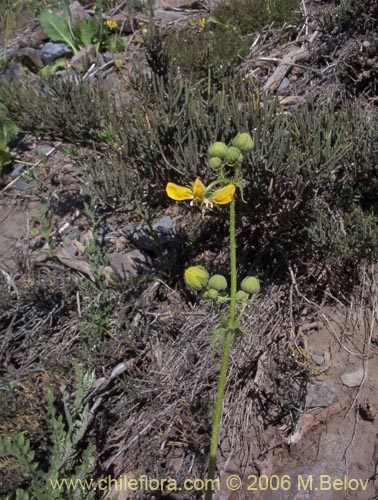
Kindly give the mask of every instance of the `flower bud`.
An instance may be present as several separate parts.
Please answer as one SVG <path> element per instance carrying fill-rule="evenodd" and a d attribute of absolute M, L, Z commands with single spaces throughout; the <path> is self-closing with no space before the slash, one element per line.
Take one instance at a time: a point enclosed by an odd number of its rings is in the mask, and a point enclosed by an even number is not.
<path fill-rule="evenodd" d="M 246 302 L 248 298 L 248 294 L 244 291 L 243 290 L 239 290 L 236 294 L 236 301 L 240 303 L 242 302 Z"/>
<path fill-rule="evenodd" d="M 222 159 L 218 157 L 211 157 L 209 161 L 209 167 L 214 170 L 218 170 L 221 166 L 223 162 L 222 163 Z"/>
<path fill-rule="evenodd" d="M 241 289 L 247 293 L 253 294 L 254 293 L 258 293 L 260 290 L 260 283 L 258 279 L 254 277 L 245 277 L 241 283 Z"/>
<path fill-rule="evenodd" d="M 224 291 L 227 287 L 227 283 L 226 278 L 222 275 L 220 275 L 216 274 L 211 277 L 208 283 L 209 288 L 219 291 Z"/>
<path fill-rule="evenodd" d="M 252 138 L 251 137 L 248 133 L 239 133 L 234 139 L 232 143 L 233 146 L 237 148 L 241 151 L 244 152 L 248 152 L 252 150 L 253 148 L 254 143 Z"/>
<path fill-rule="evenodd" d="M 228 148 L 226 154 L 226 159 L 229 164 L 235 164 L 239 160 L 241 153 L 239 149 L 235 147 L 232 146 Z"/>
<path fill-rule="evenodd" d="M 212 158 L 217 157 L 222 159 L 225 158 L 227 150 L 227 145 L 222 142 L 216 142 L 210 146 L 208 151 L 210 158 Z"/>
<path fill-rule="evenodd" d="M 202 289 L 207 285 L 209 278 L 209 274 L 203 266 L 193 266 L 186 269 L 184 275 L 184 279 L 187 286 L 192 289 L 198 291 Z"/>
<path fill-rule="evenodd" d="M 216 300 L 218 297 L 218 291 L 214 289 L 210 288 L 212 289 L 208 290 L 208 298 L 212 300 Z"/>
<path fill-rule="evenodd" d="M 242 165 L 244 158 L 243 154 L 241 153 L 240 153 L 238 158 L 235 162 L 234 165 L 240 167 Z"/>

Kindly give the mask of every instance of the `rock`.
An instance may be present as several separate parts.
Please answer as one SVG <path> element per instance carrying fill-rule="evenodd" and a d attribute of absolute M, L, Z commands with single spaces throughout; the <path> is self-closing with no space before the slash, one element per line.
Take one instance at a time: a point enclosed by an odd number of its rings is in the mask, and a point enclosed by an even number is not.
<path fill-rule="evenodd" d="M 316 364 L 316 365 L 321 366 L 325 362 L 323 354 L 318 352 L 314 352 L 310 354 L 313 360 Z"/>
<path fill-rule="evenodd" d="M 278 88 L 278 91 L 283 91 L 287 89 L 290 85 L 291 84 L 290 80 L 286 77 L 284 77 L 280 84 Z"/>
<path fill-rule="evenodd" d="M 25 74 L 20 63 L 17 63 L 13 61 L 11 61 L 9 65 L 2 69 L 0 69 L 0 81 L 3 79 L 10 83 L 20 83 L 25 80 Z"/>
<path fill-rule="evenodd" d="M 27 166 L 23 163 L 18 163 L 13 170 L 10 175 L 11 178 L 14 179 L 18 177 L 22 174 L 26 167 Z"/>
<path fill-rule="evenodd" d="M 48 37 L 44 32 L 38 22 L 31 22 L 30 25 L 31 32 L 29 36 L 22 37 L 19 42 L 20 47 L 30 47 L 35 49 L 39 49 L 43 43 L 43 42 L 48 41 Z"/>
<path fill-rule="evenodd" d="M 30 186 L 30 182 L 24 179 L 19 179 L 21 180 L 18 180 L 15 186 L 19 191 L 26 191 Z"/>
<path fill-rule="evenodd" d="M 109 263 L 112 268 L 122 279 L 126 280 L 131 278 L 135 278 L 139 274 L 146 270 L 146 267 L 148 263 L 148 259 L 141 251 L 137 249 L 132 250 L 127 252 L 119 252 L 107 255 Z"/>
<path fill-rule="evenodd" d="M 48 42 L 42 47 L 41 51 L 41 57 L 44 64 L 49 64 L 59 58 L 71 54 L 72 52 L 65 43 L 60 43 Z"/>
<path fill-rule="evenodd" d="M 156 251 L 156 243 L 154 239 L 146 233 L 144 229 L 140 227 L 135 228 L 130 225 L 126 225 L 122 230 L 128 239 L 138 248 L 145 251 L 152 252 Z"/>
<path fill-rule="evenodd" d="M 15 275 L 18 270 L 18 266 L 16 262 L 12 259 L 6 259 L 0 261 L 0 271 L 2 271 L 10 275 Z M 1 275 L 3 274 L 0 272 L 0 276 Z"/>
<path fill-rule="evenodd" d="M 41 145 L 37 147 L 36 152 L 38 155 L 39 156 L 44 156 L 50 153 L 53 148 L 52 146 L 48 145 Z"/>
<path fill-rule="evenodd" d="M 167 248 L 171 248 L 177 243 L 178 237 L 174 231 L 172 219 L 168 216 L 164 216 L 159 219 L 153 224 L 153 228 L 156 238 L 150 236 L 148 230 L 142 227 L 135 227 L 131 225 L 127 225 L 122 228 L 122 230 L 125 235 L 136 247 L 148 252 L 159 253 L 159 242 L 162 247 Z"/>
<path fill-rule="evenodd" d="M 74 24 L 83 19 L 90 19 L 90 15 L 88 14 L 84 8 L 78 1 L 75 1 L 71 3 L 69 7 L 73 24 Z"/>
<path fill-rule="evenodd" d="M 34 73 L 36 73 L 42 68 L 44 64 L 41 57 L 40 51 L 30 47 L 25 47 L 27 48 L 22 48 L 18 50 L 15 54 L 13 58 L 15 61 L 20 63 Z"/>
<path fill-rule="evenodd" d="M 341 377 L 342 383 L 346 386 L 351 388 L 359 386 L 363 380 L 364 372 L 363 368 L 361 368 L 353 372 L 347 373 L 342 374 Z"/>
<path fill-rule="evenodd" d="M 98 53 L 94 45 L 90 45 L 80 50 L 80 51 L 72 57 L 71 62 L 71 67 L 80 73 L 85 72 L 93 63 L 97 63 L 98 59 Z"/>
<path fill-rule="evenodd" d="M 123 91 L 124 91 L 124 87 L 125 83 L 123 79 L 118 73 L 119 72 L 109 72 L 104 80 L 106 82 L 106 86 L 109 92 L 113 94 L 118 101 L 118 104 L 121 104 L 120 97 L 121 96 Z"/>
<path fill-rule="evenodd" d="M 178 12 L 171 10 L 156 9 L 154 12 L 154 19 L 158 21 L 163 25 L 165 26 L 171 23 L 183 22 L 187 22 L 188 18 L 188 16 L 189 15 Z"/>
<path fill-rule="evenodd" d="M 73 257 L 75 257 L 78 253 L 76 248 L 70 245 L 64 244 L 63 243 L 63 247 L 66 252 Z"/>
<path fill-rule="evenodd" d="M 307 388 L 306 403 L 306 408 L 325 407 L 330 406 L 333 402 L 337 401 L 337 392 L 335 387 L 333 383 L 329 381 L 323 381 L 323 382 L 311 384 L 308 384 Z"/>
<path fill-rule="evenodd" d="M 156 0 L 154 5 L 156 9 L 168 9 L 185 8 L 183 7 L 190 8 L 202 8 L 197 4 L 199 4 L 198 0 Z"/>
<path fill-rule="evenodd" d="M 177 240 L 177 236 L 175 233 L 172 219 L 168 216 L 164 216 L 159 219 L 153 224 L 153 228 L 157 233 L 160 241 L 163 246 L 169 246 Z"/>
<path fill-rule="evenodd" d="M 329 350 L 325 351 L 323 355 L 324 359 L 324 363 L 329 363 L 331 358 L 331 355 L 329 351 L 327 351 Z"/>

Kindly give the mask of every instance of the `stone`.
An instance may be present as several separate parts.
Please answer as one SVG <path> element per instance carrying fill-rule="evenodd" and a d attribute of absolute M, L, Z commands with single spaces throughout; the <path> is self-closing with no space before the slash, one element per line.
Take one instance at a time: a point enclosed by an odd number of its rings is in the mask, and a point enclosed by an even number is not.
<path fill-rule="evenodd" d="M 316 364 L 316 365 L 320 366 L 324 364 L 324 355 L 321 353 L 317 352 L 313 352 L 312 354 L 311 352 L 311 356 L 313 360 Z"/>
<path fill-rule="evenodd" d="M 278 88 L 278 91 L 283 91 L 287 89 L 290 85 L 291 84 L 290 80 L 286 77 L 284 77 L 281 82 Z"/>
<path fill-rule="evenodd" d="M 53 149 L 53 147 L 49 145 L 41 145 L 37 147 L 36 152 L 38 155 L 39 156 L 44 156 L 50 153 Z"/>
<path fill-rule="evenodd" d="M 78 1 L 75 1 L 70 4 L 69 8 L 70 10 L 72 23 L 74 24 L 84 19 L 90 19 L 90 16 L 85 9 Z"/>
<path fill-rule="evenodd" d="M 167 9 L 190 8 L 198 8 L 198 4 L 199 4 L 198 0 L 156 0 L 155 3 L 155 8 L 158 9 Z"/>
<path fill-rule="evenodd" d="M 118 252 L 107 255 L 110 265 L 114 272 L 119 275 L 122 279 L 127 280 L 135 277 L 145 271 L 148 264 L 148 259 L 139 249 L 134 249 L 126 252 Z"/>
<path fill-rule="evenodd" d="M 175 233 L 172 219 L 168 216 L 164 216 L 159 219 L 153 224 L 153 228 L 157 233 L 160 241 L 163 246 L 169 246 L 176 241 L 177 237 Z"/>
<path fill-rule="evenodd" d="M 136 247 L 148 252 L 152 252 L 159 253 L 159 244 L 154 237 L 150 236 L 148 230 L 143 227 L 135 227 L 130 224 L 123 227 L 122 230 L 125 235 Z M 171 247 L 177 243 L 178 237 L 174 231 L 172 219 L 168 216 L 164 216 L 157 220 L 152 226 L 156 237 L 160 243 L 160 245 L 166 248 Z"/>
<path fill-rule="evenodd" d="M 25 79 L 25 74 L 22 68 L 21 64 L 14 61 L 11 61 L 5 68 L 1 69 L 0 70 L 0 81 L 3 79 L 10 83 L 20 83 L 24 81 Z"/>
<path fill-rule="evenodd" d="M 150 252 L 154 252 L 156 249 L 156 243 L 154 239 L 146 233 L 144 229 L 140 227 L 134 228 L 130 228 L 130 226 L 125 226 L 126 230 L 125 234 L 131 241 L 136 247 L 142 250 Z"/>
<path fill-rule="evenodd" d="M 15 187 L 20 191 L 25 191 L 31 186 L 30 182 L 25 179 L 21 179 L 17 181 Z"/>
<path fill-rule="evenodd" d="M 32 47 L 30 48 L 39 49 L 43 44 L 43 43 L 48 41 L 49 39 L 47 35 L 44 32 L 38 21 L 37 20 L 28 22 L 28 29 L 24 36 L 18 40 L 19 44 L 19 48 Z"/>
<path fill-rule="evenodd" d="M 45 65 L 49 64 L 61 57 L 65 57 L 67 55 L 71 54 L 72 52 L 65 43 L 48 42 L 42 47 L 41 51 L 41 56 L 42 60 Z"/>
<path fill-rule="evenodd" d="M 94 45 L 90 45 L 80 50 L 80 51 L 72 57 L 71 62 L 71 67 L 80 73 L 87 71 L 90 66 L 94 63 L 98 63 L 98 53 Z"/>
<path fill-rule="evenodd" d="M 362 367 L 357 370 L 356 371 L 342 374 L 341 377 L 342 383 L 346 386 L 351 388 L 359 386 L 362 382 L 364 374 L 364 371 Z"/>
<path fill-rule="evenodd" d="M 26 164 L 24 163 L 18 163 L 10 174 L 10 176 L 13 180 L 14 179 L 20 176 L 24 171 L 26 167 Z"/>
<path fill-rule="evenodd" d="M 15 275 L 18 270 L 18 266 L 16 262 L 12 259 L 6 259 L 4 260 L 0 260 L 0 271 L 4 271 L 6 273 L 10 275 Z M 1 272 L 0 275 L 2 274 Z"/>
<path fill-rule="evenodd" d="M 30 47 L 26 47 L 18 50 L 13 57 L 15 61 L 20 63 L 34 73 L 36 73 L 42 68 L 44 64 L 41 57 L 40 51 Z"/>
<path fill-rule="evenodd" d="M 160 22 L 162 25 L 167 26 L 168 24 L 180 22 L 187 22 L 188 18 L 187 14 L 184 14 L 176 11 L 170 10 L 156 9 L 154 12 L 154 19 Z"/>
<path fill-rule="evenodd" d="M 337 400 L 337 392 L 335 387 L 333 383 L 329 381 L 323 381 L 319 383 L 308 384 L 307 388 L 306 403 L 306 408 L 324 407 L 328 407 Z"/>

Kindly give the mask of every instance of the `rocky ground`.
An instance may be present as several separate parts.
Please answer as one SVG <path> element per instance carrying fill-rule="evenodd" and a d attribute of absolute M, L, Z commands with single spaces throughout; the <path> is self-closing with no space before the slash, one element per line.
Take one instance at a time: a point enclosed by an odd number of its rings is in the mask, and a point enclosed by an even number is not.
<path fill-rule="evenodd" d="M 78 173 L 67 143 L 25 135 L 14 150 L 12 166 L 5 172 L 0 201 L 0 268 L 3 278 L 0 297 L 1 347 L 1 374 L 4 386 L 13 380 L 22 383 L 15 409 L 5 400 L 0 433 L 26 430 L 41 454 L 44 444 L 44 430 L 35 426 L 35 420 L 46 419 L 40 401 L 46 385 L 58 388 L 62 381 L 69 381 L 72 358 L 96 373 L 96 386 L 88 398 L 92 418 L 87 436 L 97 444 L 96 479 L 107 476 L 174 475 L 179 479 L 204 476 L 209 429 L 205 403 L 214 393 L 220 349 L 211 346 L 209 333 L 216 324 L 216 315 L 209 306 L 195 303 L 159 277 L 160 270 L 168 268 L 163 256 L 174 262 L 183 250 L 182 228 L 187 224 L 181 212 L 172 206 L 156 214 L 148 223 L 132 210 L 105 212 L 95 231 L 87 214 L 88 192 L 85 180 Z M 362 279 L 351 297 L 335 297 L 329 290 L 318 303 L 303 290 L 292 268 L 289 282 L 266 284 L 257 304 L 248 308 L 244 326 L 249 336 L 234 346 L 225 402 L 218 467 L 222 487 L 216 500 L 253 498 L 271 500 L 378 498 L 376 478 L 378 463 L 378 327 L 378 277 L 375 265 L 367 264 L 360 269 Z M 278 95 L 283 107 L 295 106 L 310 94 L 340 98 L 347 92 L 365 96 L 374 108 L 377 96 L 376 77 L 378 32 L 372 20 L 368 27 L 357 22 L 352 36 L 324 34 L 318 15 L 332 2 L 305 2 L 302 6 L 302 24 L 283 28 L 289 38 L 270 26 L 255 38 L 241 71 L 270 95 Z M 85 77 L 102 81 L 114 94 L 125 93 L 132 60 L 140 56 L 144 14 L 127 15 L 120 10 L 108 17 L 124 23 L 124 32 L 130 42 L 127 53 L 94 55 L 87 49 L 72 61 L 72 68 L 79 71 L 90 62 Z M 107 260 L 97 267 L 104 282 L 110 283 L 114 272 L 123 292 L 108 299 L 117 308 L 99 345 L 81 341 L 82 311 L 88 306 L 84 288 L 97 280 L 88 250 L 93 240 L 100 240 Z M 17 78 L 23 78 L 23 65 L 33 74 L 47 63 L 52 51 L 63 50 L 47 40 L 39 28 L 32 24 L 9 43 L 10 69 Z M 160 25 L 176 27 L 194 14 L 210 16 L 209 6 L 172 0 L 160 0 L 155 11 L 155 19 Z M 6 461 L 0 463 L 0 491 L 23 483 L 26 477 L 11 477 Z M 243 486 L 232 492 L 228 481 L 232 474 L 242 478 Z M 43 227 L 46 193 L 55 210 L 49 211 L 47 228 Z M 165 499 L 197 498 L 177 493 L 162 493 Z M 91 11 L 76 5 L 77 15 L 91 15 Z M 132 498 L 129 493 L 121 492 L 118 499 Z M 265 475 L 271 482 L 267 489 L 262 481 Z M 200 214 L 194 215 L 192 223 L 198 224 Z M 277 475 L 280 486 L 277 490 L 273 483 Z M 138 498 L 159 498 L 150 493 Z"/>

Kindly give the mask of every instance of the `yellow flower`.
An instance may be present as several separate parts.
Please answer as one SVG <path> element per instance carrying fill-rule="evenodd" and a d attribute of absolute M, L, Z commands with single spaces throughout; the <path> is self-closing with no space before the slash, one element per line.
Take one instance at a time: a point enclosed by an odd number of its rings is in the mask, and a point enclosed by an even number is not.
<path fill-rule="evenodd" d="M 176 201 L 191 200 L 191 205 L 199 203 L 207 208 L 213 206 L 213 204 L 226 204 L 231 202 L 233 198 L 236 189 L 234 184 L 229 184 L 214 191 L 210 188 L 206 188 L 202 182 L 197 178 L 191 187 L 180 186 L 170 182 L 167 184 L 166 191 L 168 196 Z"/>
<path fill-rule="evenodd" d="M 201 32 L 205 29 L 206 23 L 206 18 L 202 17 L 199 19 L 198 20 L 198 31 Z"/>
<path fill-rule="evenodd" d="M 107 26 L 112 29 L 116 29 L 118 26 L 118 25 L 117 21 L 113 20 L 107 20 L 106 23 Z"/>

